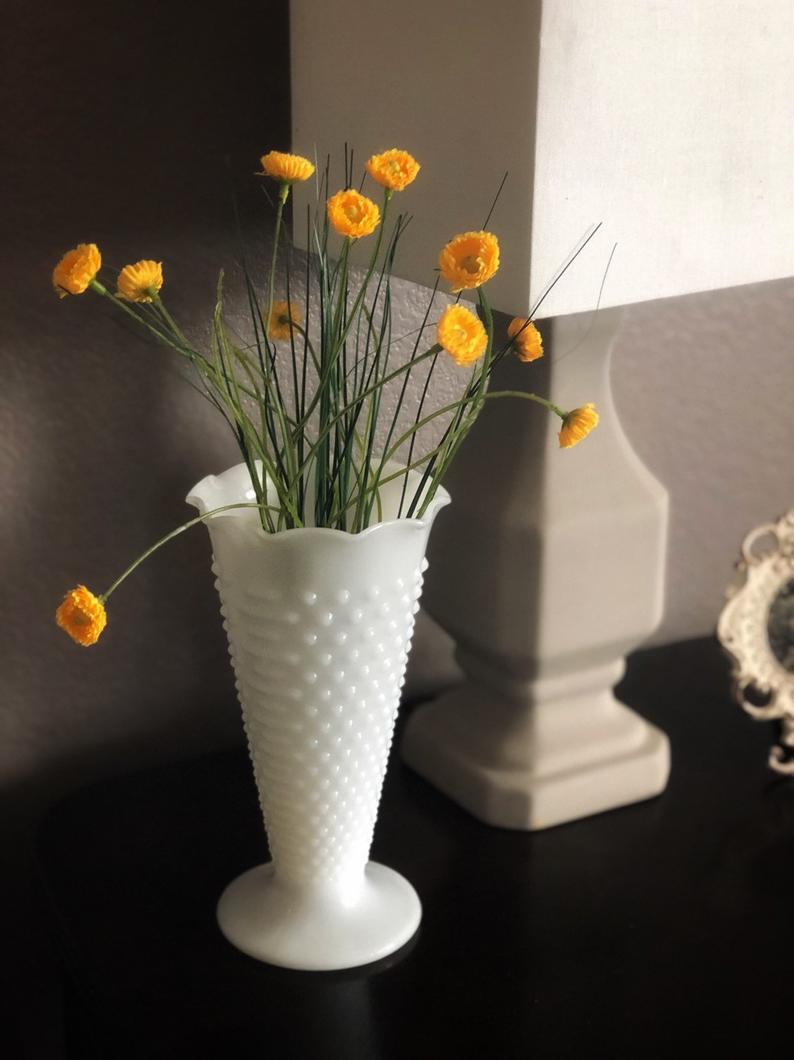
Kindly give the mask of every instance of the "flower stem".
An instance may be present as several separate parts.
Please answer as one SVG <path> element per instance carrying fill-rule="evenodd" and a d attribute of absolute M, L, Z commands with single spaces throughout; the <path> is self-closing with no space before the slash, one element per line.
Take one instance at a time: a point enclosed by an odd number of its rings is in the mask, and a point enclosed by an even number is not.
<path fill-rule="evenodd" d="M 261 508 L 260 504 L 253 502 L 242 502 L 222 506 L 200 515 L 171 531 L 146 550 L 121 574 L 105 592 L 99 595 L 98 599 L 104 603 L 129 575 L 150 556 L 162 546 L 186 530 L 220 513 L 234 509 L 251 508 Z"/>
<path fill-rule="evenodd" d="M 290 191 L 290 184 L 285 182 L 280 186 L 274 233 L 274 240 L 268 286 L 268 300 L 267 311 L 264 322 L 265 332 L 269 325 L 274 299 L 274 288 L 280 232 L 284 208 Z"/>

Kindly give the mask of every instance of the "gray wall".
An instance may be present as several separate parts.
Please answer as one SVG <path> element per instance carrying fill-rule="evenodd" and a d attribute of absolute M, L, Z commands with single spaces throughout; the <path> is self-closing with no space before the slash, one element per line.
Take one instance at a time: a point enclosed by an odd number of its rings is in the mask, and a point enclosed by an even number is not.
<path fill-rule="evenodd" d="M 137 552 L 185 517 L 184 493 L 202 473 L 235 459 L 234 447 L 162 353 L 147 346 L 88 298 L 58 299 L 51 290 L 51 270 L 62 252 L 81 241 L 96 241 L 111 268 L 145 256 L 164 260 L 173 307 L 188 321 L 199 320 L 212 297 L 218 265 L 234 255 L 230 201 L 235 187 L 245 231 L 261 230 L 262 191 L 252 176 L 262 150 L 289 142 L 287 0 L 226 0 L 221 11 L 182 0 L 144 10 L 98 3 L 32 5 L 12 0 L 4 5 L 0 53 L 0 158 L 0 486 L 3 628 L 0 638 L 0 849 L 4 858 L 0 882 L 0 972 L 8 981 L 0 992 L 0 1054 L 17 1057 L 27 1053 L 11 1036 L 19 1023 L 27 1030 L 29 1056 L 56 1055 L 52 979 L 29 863 L 34 822 L 50 800 L 71 786 L 157 758 L 180 755 L 240 739 L 227 660 L 209 573 L 207 541 L 197 534 L 153 561 L 112 609 L 113 634 L 91 654 L 72 645 L 53 624 L 54 609 L 66 588 L 80 581 L 104 587 Z"/>
<path fill-rule="evenodd" d="M 713 632 L 743 536 L 751 528 L 794 507 L 794 416 L 790 415 L 794 385 L 794 344 L 791 325 L 794 318 L 794 279 L 776 281 L 629 307 L 615 350 L 613 376 L 617 406 L 627 432 L 640 456 L 671 493 L 666 615 L 653 641 L 659 643 Z"/>

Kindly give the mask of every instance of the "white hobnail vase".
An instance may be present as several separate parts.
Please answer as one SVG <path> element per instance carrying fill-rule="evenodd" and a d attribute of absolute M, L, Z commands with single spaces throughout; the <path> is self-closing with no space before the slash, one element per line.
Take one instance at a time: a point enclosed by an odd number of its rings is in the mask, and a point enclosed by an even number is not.
<path fill-rule="evenodd" d="M 382 488 L 381 521 L 356 534 L 314 526 L 266 534 L 255 509 L 235 509 L 207 519 L 214 554 L 213 565 L 272 861 L 245 872 L 227 887 L 218 903 L 218 922 L 226 938 L 241 951 L 272 964 L 310 970 L 342 969 L 375 961 L 399 949 L 416 931 L 422 914 L 414 887 L 395 871 L 368 859 L 423 579 L 427 540 L 435 514 L 450 498 L 440 489 L 422 519 L 396 518 L 403 481 L 398 479 Z M 187 498 L 202 514 L 217 507 L 254 499 L 249 472 L 244 463 L 198 483 Z"/>

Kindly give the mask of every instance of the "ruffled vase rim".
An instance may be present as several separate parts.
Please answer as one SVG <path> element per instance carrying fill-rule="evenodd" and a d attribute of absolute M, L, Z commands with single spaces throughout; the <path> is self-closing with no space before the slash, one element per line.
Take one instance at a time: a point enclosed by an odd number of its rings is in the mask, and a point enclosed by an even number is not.
<path fill-rule="evenodd" d="M 452 501 L 444 486 L 438 486 L 435 495 L 422 516 L 404 516 L 378 521 L 357 532 L 353 532 L 331 527 L 308 526 L 288 528 L 271 532 L 264 530 L 258 522 L 254 525 L 252 519 L 250 528 L 257 531 L 262 538 L 269 541 L 285 541 L 299 535 L 305 540 L 311 535 L 321 536 L 327 540 L 332 538 L 352 542 L 374 536 L 396 527 L 409 527 L 424 531 L 431 526 L 438 512 Z M 219 494 L 224 486 L 223 480 L 225 476 L 239 475 L 247 470 L 244 464 L 237 464 L 218 475 L 208 475 L 195 484 L 184 499 L 203 514 L 225 503 L 237 503 L 226 498 L 221 504 L 210 503 L 209 497 L 212 493 Z M 213 516 L 211 520 L 230 518 L 239 519 L 255 514 L 253 507 L 231 509 Z M 418 482 L 420 476 L 415 472 L 408 472 L 408 476 Z"/>

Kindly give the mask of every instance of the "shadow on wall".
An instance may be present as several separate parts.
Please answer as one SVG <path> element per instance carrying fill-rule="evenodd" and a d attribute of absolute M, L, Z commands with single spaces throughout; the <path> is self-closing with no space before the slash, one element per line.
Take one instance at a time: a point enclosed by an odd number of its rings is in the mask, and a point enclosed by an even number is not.
<path fill-rule="evenodd" d="M 146 12 L 89 1 L 80 5 L 31 5 L 14 0 L 4 10 L 0 188 L 6 208 L 0 256 L 0 491 L 4 597 L 8 621 L 0 645 L 0 671 L 4 676 L 0 743 L 1 841 L 7 857 L 1 896 L 15 923 L 3 931 L 7 971 L 14 970 L 14 1002 L 23 1022 L 38 1027 L 29 1055 L 46 1056 L 48 1016 L 31 1008 L 48 976 L 30 960 L 44 945 L 31 899 L 27 853 L 33 822 L 51 798 L 73 785 L 138 763 L 242 739 L 209 566 L 209 544 L 200 530 L 159 554 L 113 598 L 106 637 L 88 653 L 69 642 L 53 624 L 53 612 L 64 591 L 80 581 L 104 590 L 135 554 L 191 514 L 183 499 L 195 480 L 236 460 L 235 442 L 210 409 L 180 378 L 166 352 L 149 346 L 123 327 L 91 296 L 58 300 L 50 288 L 50 272 L 61 253 L 82 240 L 97 242 L 110 271 L 144 256 L 164 261 L 170 306 L 188 326 L 208 320 L 218 269 L 236 253 L 230 194 L 235 185 L 244 233 L 266 233 L 267 215 L 254 173 L 262 151 L 290 143 L 287 0 L 228 0 L 222 11 L 178 0 Z"/>

